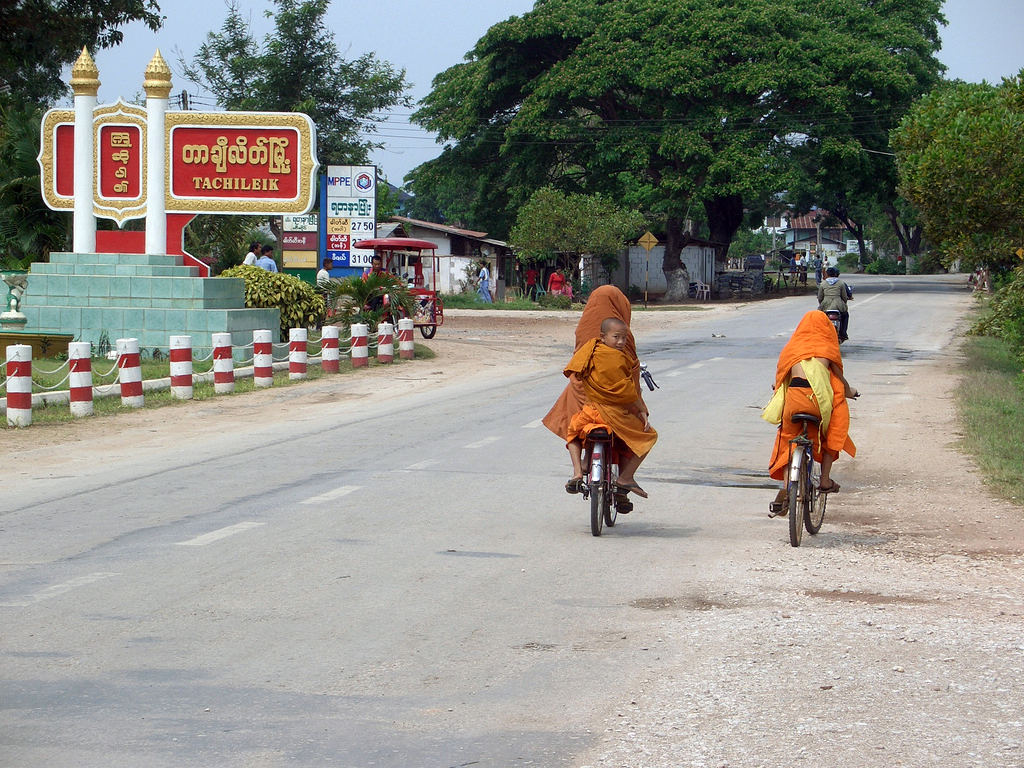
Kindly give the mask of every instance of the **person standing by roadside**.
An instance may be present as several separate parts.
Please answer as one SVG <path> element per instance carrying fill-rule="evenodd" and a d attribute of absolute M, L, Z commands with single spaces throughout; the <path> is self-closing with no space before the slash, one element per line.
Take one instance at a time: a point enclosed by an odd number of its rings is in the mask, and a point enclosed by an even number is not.
<path fill-rule="evenodd" d="M 260 246 L 258 242 L 254 241 L 250 243 L 249 250 L 243 261 L 243 265 L 250 266 L 255 265 L 258 258 L 258 254 Z"/>
<path fill-rule="evenodd" d="M 853 298 L 852 289 L 843 281 L 839 279 L 839 268 L 831 266 L 826 269 L 826 279 L 819 284 L 817 296 L 819 303 L 818 309 L 822 311 L 835 310 L 840 312 L 839 340 L 842 342 L 848 340 L 848 333 L 849 315 L 847 302 Z"/>
<path fill-rule="evenodd" d="M 485 262 L 483 262 L 478 277 L 479 283 L 478 292 L 484 303 L 492 303 L 492 299 L 489 286 L 490 278 L 489 271 Z"/>
<path fill-rule="evenodd" d="M 823 269 L 823 261 L 820 256 L 816 256 L 813 263 L 814 268 L 815 272 L 815 279 L 816 285 L 820 285 L 822 281 Z"/>
<path fill-rule="evenodd" d="M 272 257 L 273 247 L 269 245 L 263 246 L 260 258 L 256 260 L 255 265 L 267 271 L 276 273 L 279 271 L 276 263 Z"/>
<path fill-rule="evenodd" d="M 538 280 L 538 273 L 535 264 L 531 263 L 528 267 L 525 273 L 525 278 L 526 296 L 531 300 L 535 301 L 536 299 Z"/>

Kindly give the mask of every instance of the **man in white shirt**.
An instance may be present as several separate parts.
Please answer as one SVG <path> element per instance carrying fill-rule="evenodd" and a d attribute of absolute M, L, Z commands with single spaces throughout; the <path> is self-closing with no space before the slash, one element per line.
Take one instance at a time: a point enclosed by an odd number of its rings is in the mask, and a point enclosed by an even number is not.
<path fill-rule="evenodd" d="M 258 253 L 260 244 L 255 241 L 250 243 L 249 250 L 243 261 L 243 265 L 250 266 L 255 265 L 258 258 Z"/>

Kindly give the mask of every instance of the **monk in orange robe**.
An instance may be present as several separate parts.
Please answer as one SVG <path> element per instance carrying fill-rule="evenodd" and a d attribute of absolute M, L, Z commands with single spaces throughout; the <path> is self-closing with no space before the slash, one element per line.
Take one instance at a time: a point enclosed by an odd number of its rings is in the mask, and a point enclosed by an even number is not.
<path fill-rule="evenodd" d="M 824 312 L 816 310 L 806 313 L 778 357 L 775 383 L 775 394 L 761 417 L 779 426 L 770 461 L 770 477 L 784 481 L 790 460 L 790 441 L 801 433 L 803 427 L 791 421 L 794 413 L 808 413 L 821 418 L 821 427 L 809 426 L 808 435 L 814 444 L 813 453 L 821 467 L 820 490 L 827 493 L 839 490 L 840 486 L 830 476 L 832 465 L 842 450 L 855 457 L 857 449 L 849 436 L 850 414 L 847 398 L 856 398 L 860 394 L 845 380 L 837 330 Z M 784 487 L 770 507 L 773 514 L 784 513 L 787 491 Z"/>
<path fill-rule="evenodd" d="M 576 352 L 564 370 L 566 376 L 574 376 L 581 382 L 586 399 L 582 409 L 571 418 L 566 436 L 567 445 L 573 465 L 574 475 L 567 485 L 569 491 L 583 479 L 582 458 L 583 441 L 590 431 L 597 428 L 607 429 L 630 450 L 620 457 L 616 487 L 619 492 L 632 492 L 645 499 L 648 495 L 634 480 L 634 474 L 657 440 L 657 432 L 649 425 L 649 414 L 632 375 L 632 361 L 623 351 L 630 330 L 619 318 L 611 317 L 602 322 L 600 337 L 585 344 Z"/>
<path fill-rule="evenodd" d="M 601 335 L 600 327 L 604 320 L 613 316 L 629 327 L 631 316 L 631 310 L 628 298 L 617 287 L 606 285 L 597 288 L 590 295 L 576 328 L 574 352 Z M 561 439 L 566 439 L 571 418 L 582 409 L 587 399 L 581 382 L 575 375 L 571 375 L 566 387 L 542 422 L 549 430 Z M 630 374 L 639 392 L 640 386 L 640 365 L 632 332 L 628 332 L 622 351 L 630 361 Z"/>

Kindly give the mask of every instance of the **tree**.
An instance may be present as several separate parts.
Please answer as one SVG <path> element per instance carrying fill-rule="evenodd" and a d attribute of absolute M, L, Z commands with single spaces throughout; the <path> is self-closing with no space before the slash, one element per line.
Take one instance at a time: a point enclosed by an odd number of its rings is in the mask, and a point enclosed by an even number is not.
<path fill-rule="evenodd" d="M 628 238 L 638 235 L 645 219 L 639 212 L 623 210 L 599 195 L 565 194 L 551 187 L 546 187 L 537 191 L 520 210 L 516 224 L 510 234 L 509 243 L 515 250 L 520 261 L 533 261 L 557 255 L 567 256 L 570 268 L 574 272 L 581 256 L 597 256 L 606 272 L 612 272 L 618 262 L 618 255 L 625 245 Z"/>
<path fill-rule="evenodd" d="M 77 59 L 84 45 L 91 50 L 108 48 L 120 44 L 124 34 L 119 28 L 135 21 L 141 21 L 154 31 L 160 28 L 163 18 L 156 0 L 22 0 L 18 2 L 3 0 L 0 4 L 0 91 L 7 86 L 13 99 L 44 104 L 52 103 L 67 93 L 67 85 L 62 78 L 62 70 Z"/>
<path fill-rule="evenodd" d="M 234 110 L 301 112 L 308 114 L 317 126 L 318 153 L 323 164 L 364 164 L 371 150 L 383 145 L 368 138 L 383 119 L 375 115 L 397 105 L 409 106 L 404 72 L 368 53 L 350 61 L 343 58 L 336 45 L 333 32 L 327 30 L 323 21 L 331 0 L 270 0 L 275 8 L 265 13 L 274 20 L 274 30 L 257 43 L 235 0 L 228 5 L 228 15 L 219 33 L 210 32 L 190 65 L 181 60 L 185 76 L 212 93 L 223 108 Z"/>
<path fill-rule="evenodd" d="M 1004 80 L 1000 86 L 958 83 L 939 89 L 920 101 L 892 135 L 897 154 L 902 192 L 919 210 L 930 239 L 938 246 L 945 264 L 961 258 L 965 266 L 985 265 L 1006 270 L 1018 263 L 1015 250 L 1024 245 L 1024 157 L 1019 149 L 1024 145 L 1024 70 L 1016 77 Z"/>
<path fill-rule="evenodd" d="M 680 253 L 695 230 L 691 220 L 704 218 L 722 259 L 748 205 L 793 187 L 802 176 L 793 155 L 811 137 L 823 139 L 856 109 L 888 109 L 890 95 L 914 90 L 922 72 L 937 72 L 939 0 L 634 0 L 544 0 L 529 13 L 493 26 L 461 63 L 440 74 L 414 118 L 448 144 L 434 167 L 473 173 L 470 185 L 489 194 L 473 201 L 475 213 L 489 205 L 508 214 L 547 183 L 567 191 L 606 193 L 615 202 L 646 211 L 663 220 L 666 243 L 664 265 L 670 299 L 686 296 Z"/>
<path fill-rule="evenodd" d="M 44 204 L 41 192 L 39 167 L 36 160 L 40 145 L 40 134 L 43 111 L 34 105 L 9 105 L 0 107 L 0 263 L 6 268 L 24 269 L 33 261 L 45 261 L 51 251 L 65 248 L 69 245 L 73 219 L 69 213 L 52 211 Z"/>

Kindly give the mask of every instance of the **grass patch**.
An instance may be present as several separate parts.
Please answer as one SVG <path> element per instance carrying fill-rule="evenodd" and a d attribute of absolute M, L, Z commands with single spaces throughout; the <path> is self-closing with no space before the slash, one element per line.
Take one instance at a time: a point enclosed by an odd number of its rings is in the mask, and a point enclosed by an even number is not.
<path fill-rule="evenodd" d="M 81 421 L 71 416 L 68 402 L 36 406 L 32 409 L 32 427 Z M 236 397 L 257 391 L 252 377 L 235 379 L 235 393 L 225 395 L 216 393 L 212 382 L 196 382 L 193 386 L 193 401 L 208 400 L 213 398 Z M 133 412 L 139 409 L 122 406 L 119 394 L 94 399 L 94 418 Z M 274 388 L 301 386 L 306 383 L 326 377 L 319 364 L 309 364 L 307 368 L 307 379 L 292 381 L 287 370 L 274 372 Z M 67 369 L 50 373 L 37 373 L 35 367 L 38 363 L 45 372 L 57 369 L 63 361 L 45 359 L 33 362 L 33 380 L 42 379 L 46 386 L 54 386 L 66 375 Z M 188 402 L 172 397 L 170 390 L 146 392 L 144 409 L 176 407 Z M 169 361 L 143 360 L 142 367 L 144 381 L 169 377 Z M 93 360 L 94 386 L 107 386 L 116 374 L 116 369 L 102 382 L 96 373 L 106 373 L 115 363 L 105 360 Z M 415 359 L 428 360 L 437 356 L 427 345 L 415 343 Z M 356 374 L 347 355 L 341 355 L 339 375 Z M 212 361 L 194 364 L 194 373 L 202 373 L 212 369 Z M 11 429 L 5 417 L 0 416 L 0 429 Z M 319 352 L 319 345 L 310 344 L 310 355 Z M 399 359 L 397 345 L 394 366 L 408 362 Z M 369 360 L 370 368 L 380 365 L 372 355 Z"/>
<path fill-rule="evenodd" d="M 963 425 L 963 445 L 965 450 L 975 458 L 987 481 L 998 494 L 1019 504 L 1024 504 L 1024 382 L 1020 365 L 1009 346 L 1000 339 L 972 336 L 965 341 L 966 369 L 956 394 Z"/>
<path fill-rule="evenodd" d="M 536 310 L 542 308 L 537 303 L 525 298 L 519 298 L 507 299 L 503 302 L 485 303 L 477 293 L 458 293 L 456 294 L 442 294 L 442 298 L 445 309 L 489 309 L 512 310 Z"/>

